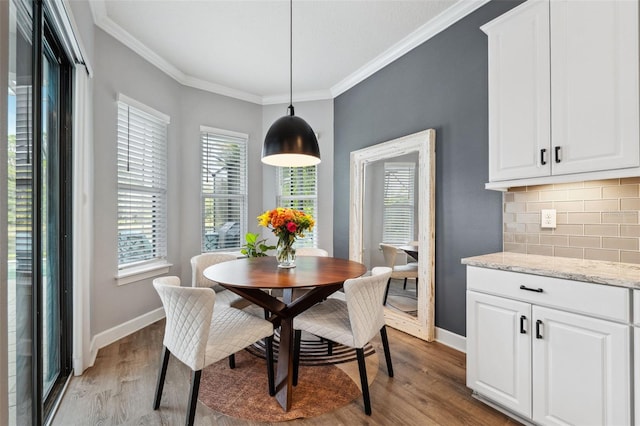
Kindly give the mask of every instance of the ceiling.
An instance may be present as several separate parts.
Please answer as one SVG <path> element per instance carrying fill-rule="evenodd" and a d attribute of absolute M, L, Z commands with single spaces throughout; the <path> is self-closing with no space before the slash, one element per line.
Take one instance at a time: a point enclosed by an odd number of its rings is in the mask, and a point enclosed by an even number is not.
<path fill-rule="evenodd" d="M 285 0 L 233 1 L 207 0 L 92 0 L 90 4 L 96 24 L 183 84 L 261 104 L 288 102 L 289 96 L 289 2 Z M 319 1 L 297 0 L 293 2 L 293 91 L 295 100 L 330 99 L 338 95 L 486 2 L 486 0 L 349 0 L 329 0 Z"/>

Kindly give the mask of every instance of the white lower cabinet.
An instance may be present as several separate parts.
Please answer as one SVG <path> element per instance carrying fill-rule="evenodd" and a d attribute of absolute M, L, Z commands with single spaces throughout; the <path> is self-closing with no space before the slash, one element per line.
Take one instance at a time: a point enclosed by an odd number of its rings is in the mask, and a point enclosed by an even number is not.
<path fill-rule="evenodd" d="M 533 306 L 534 331 L 532 335 L 533 341 L 533 420 L 537 423 L 551 425 L 630 425 L 630 326 L 556 310 Z"/>
<path fill-rule="evenodd" d="M 634 317 L 633 323 L 634 341 L 634 396 L 635 400 L 634 405 L 634 417 L 636 426 L 640 426 L 640 290 L 633 290 L 633 295 Z"/>
<path fill-rule="evenodd" d="M 635 413 L 634 417 L 636 426 L 640 426 L 640 327 L 634 326 L 634 370 L 634 393 L 635 401 L 634 405 L 635 409 Z"/>
<path fill-rule="evenodd" d="M 619 307 L 623 318 L 628 311 L 630 290 L 626 289 L 536 276 L 532 286 L 529 275 L 510 272 L 469 267 L 467 299 L 467 385 L 484 398 L 533 423 L 543 425 L 631 425 L 631 334 L 630 317 L 623 323 L 565 311 L 554 297 L 572 289 L 578 291 L 585 286 L 596 286 L 605 292 L 612 291 L 609 302 L 602 294 L 598 303 L 607 305 L 613 310 Z M 583 293 L 567 304 L 567 309 L 577 309 L 590 304 Z M 490 295 L 482 292 L 484 280 L 488 281 Z"/>
<path fill-rule="evenodd" d="M 531 305 L 517 301 L 470 291 L 467 294 L 467 386 L 505 407 L 525 417 L 531 417 L 531 341 L 528 329 L 531 316 Z"/>

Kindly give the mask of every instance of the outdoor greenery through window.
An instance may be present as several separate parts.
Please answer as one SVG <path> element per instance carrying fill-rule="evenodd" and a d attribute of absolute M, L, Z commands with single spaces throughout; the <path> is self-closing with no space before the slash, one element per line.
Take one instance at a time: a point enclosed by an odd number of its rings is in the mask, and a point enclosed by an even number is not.
<path fill-rule="evenodd" d="M 304 238 L 299 238 L 294 246 L 299 247 L 317 247 L 317 230 L 318 226 L 317 205 L 317 168 L 315 165 L 306 167 L 278 167 L 278 188 L 277 205 L 280 207 L 290 208 L 303 211 L 313 217 L 316 221 L 316 225 L 311 232 L 307 232 Z"/>
<path fill-rule="evenodd" d="M 383 242 L 393 244 L 405 243 L 414 239 L 414 224 L 415 202 L 414 194 L 415 180 L 415 163 L 384 163 L 384 201 L 383 224 Z"/>
<path fill-rule="evenodd" d="M 239 250 L 242 244 L 241 238 L 246 234 L 247 212 L 247 147 L 248 135 L 217 129 L 201 127 L 202 167 L 201 171 L 202 221 L 202 252 L 209 252 L 224 249 Z"/>
<path fill-rule="evenodd" d="M 167 203 L 166 197 L 167 183 L 167 127 L 170 119 L 165 115 L 121 95 L 118 104 L 118 264 L 120 269 L 150 261 L 166 259 L 167 247 L 167 221 L 166 217 Z"/>

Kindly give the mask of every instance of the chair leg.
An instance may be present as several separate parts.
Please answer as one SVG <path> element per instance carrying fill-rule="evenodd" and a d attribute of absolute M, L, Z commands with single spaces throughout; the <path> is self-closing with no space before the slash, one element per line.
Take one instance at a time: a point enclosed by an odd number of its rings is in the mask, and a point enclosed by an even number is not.
<path fill-rule="evenodd" d="M 228 358 L 229 366 L 230 369 L 235 369 L 236 366 L 235 361 L 235 354 L 230 354 Z"/>
<path fill-rule="evenodd" d="M 365 414 L 371 415 L 371 408 L 369 391 L 366 370 L 366 366 L 363 348 L 356 348 L 356 352 L 360 376 L 364 404 Z"/>
<path fill-rule="evenodd" d="M 192 373 L 191 387 L 189 399 L 188 410 L 186 420 L 186 426 L 193 426 L 195 417 L 195 413 L 197 405 L 198 395 L 201 376 L 202 370 L 194 371 Z"/>
<path fill-rule="evenodd" d="M 417 297 L 418 291 L 418 278 L 416 276 L 415 280 L 415 284 L 416 294 Z"/>
<path fill-rule="evenodd" d="M 391 278 L 389 278 L 387 284 L 386 288 L 383 302 L 383 306 L 386 305 L 388 295 L 391 281 Z"/>
<path fill-rule="evenodd" d="M 273 340 L 272 336 L 265 337 L 265 347 L 267 368 L 268 382 L 268 391 L 270 396 L 275 396 L 275 383 L 274 379 L 273 358 Z"/>
<path fill-rule="evenodd" d="M 381 338 L 385 355 L 386 362 L 387 366 L 388 374 L 389 377 L 394 377 L 392 363 L 387 335 L 386 326 L 383 326 L 380 330 Z"/>
<path fill-rule="evenodd" d="M 168 350 L 166 346 L 163 346 L 163 350 L 161 358 L 161 364 L 158 377 L 156 391 L 153 405 L 153 409 L 156 410 L 159 408 L 161 400 L 166 374 L 167 367 L 170 355 L 170 351 Z"/>
<path fill-rule="evenodd" d="M 333 343 L 332 341 L 327 339 L 327 343 L 328 349 L 327 354 L 328 352 L 328 356 L 332 356 L 333 352 Z"/>
<path fill-rule="evenodd" d="M 406 290 L 407 280 L 406 276 L 404 279 L 403 288 L 403 290 Z"/>
<path fill-rule="evenodd" d="M 294 330 L 294 342 L 293 363 L 294 365 L 292 379 L 293 386 L 296 386 L 298 382 L 298 378 L 299 360 L 300 356 L 301 334 L 301 330 Z"/>

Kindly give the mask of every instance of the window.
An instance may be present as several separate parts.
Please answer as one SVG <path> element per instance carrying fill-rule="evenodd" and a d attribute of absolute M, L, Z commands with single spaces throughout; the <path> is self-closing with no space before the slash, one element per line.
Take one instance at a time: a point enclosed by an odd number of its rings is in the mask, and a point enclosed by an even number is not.
<path fill-rule="evenodd" d="M 201 173 L 202 203 L 201 207 L 202 215 L 202 251 L 207 252 L 224 249 L 239 249 L 241 245 L 241 237 L 246 234 L 247 212 L 247 149 L 248 135 L 217 129 L 201 127 L 202 165 Z"/>
<path fill-rule="evenodd" d="M 414 218 L 415 206 L 414 197 L 415 175 L 415 163 L 384 163 L 384 202 L 383 225 L 383 242 L 392 244 L 397 243 L 405 243 L 414 239 Z"/>
<path fill-rule="evenodd" d="M 167 252 L 167 221 L 166 217 L 167 203 L 166 197 L 167 177 L 167 126 L 170 120 L 167 116 L 120 94 L 118 106 L 118 266 L 122 269 L 155 260 L 165 260 Z"/>
<path fill-rule="evenodd" d="M 315 165 L 306 167 L 279 167 L 277 172 L 278 180 L 278 194 L 276 202 L 279 207 L 290 208 L 303 211 L 311 215 L 316 221 L 316 225 L 311 232 L 306 234 L 304 238 L 299 239 L 296 243 L 296 247 L 317 247 L 317 223 L 318 219 L 317 214 L 317 168 Z"/>

